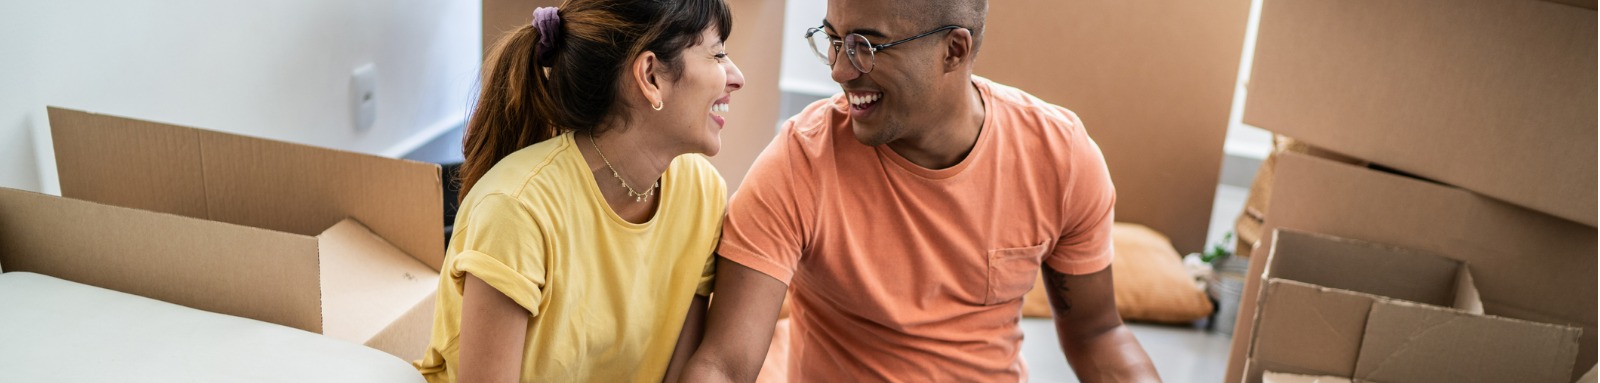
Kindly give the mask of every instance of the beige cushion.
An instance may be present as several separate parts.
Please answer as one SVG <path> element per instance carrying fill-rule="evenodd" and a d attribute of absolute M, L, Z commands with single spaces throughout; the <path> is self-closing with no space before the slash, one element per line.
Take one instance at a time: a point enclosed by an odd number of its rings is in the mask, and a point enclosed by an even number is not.
<path fill-rule="evenodd" d="M 1209 316 L 1213 308 L 1208 298 L 1183 268 L 1180 256 L 1165 236 L 1145 226 L 1127 223 L 1116 223 L 1113 232 L 1115 255 L 1112 266 L 1116 304 L 1119 314 L 1126 320 L 1172 323 L 1187 323 Z M 1032 317 L 1052 317 L 1043 281 L 1041 277 L 1036 280 L 1035 288 L 1025 296 L 1023 314 Z"/>

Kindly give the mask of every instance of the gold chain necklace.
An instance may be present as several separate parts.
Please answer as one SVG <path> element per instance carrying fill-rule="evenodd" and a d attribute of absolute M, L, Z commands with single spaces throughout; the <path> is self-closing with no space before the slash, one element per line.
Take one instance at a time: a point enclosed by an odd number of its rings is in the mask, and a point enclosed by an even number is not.
<path fill-rule="evenodd" d="M 659 186 L 659 181 L 655 182 L 651 187 L 644 192 L 638 192 L 630 186 L 613 165 L 610 164 L 609 161 L 603 153 L 598 145 L 594 135 L 590 134 L 591 143 L 602 160 L 611 171 L 613 175 L 619 182 L 621 186 L 625 188 L 629 197 L 635 198 L 635 202 L 641 202 L 651 197 Z"/>

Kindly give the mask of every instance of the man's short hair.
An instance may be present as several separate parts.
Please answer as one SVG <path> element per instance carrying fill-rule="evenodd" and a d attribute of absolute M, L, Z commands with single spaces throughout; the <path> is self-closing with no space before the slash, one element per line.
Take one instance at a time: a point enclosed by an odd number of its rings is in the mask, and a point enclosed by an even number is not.
<path fill-rule="evenodd" d="M 901 2 L 904 6 L 915 7 L 917 9 L 904 9 L 902 14 L 910 15 L 920 28 L 931 28 L 947 25 L 955 25 L 967 28 L 971 31 L 974 41 L 973 51 L 976 52 L 981 44 L 988 5 L 988 0 L 925 0 L 920 1 Z"/>

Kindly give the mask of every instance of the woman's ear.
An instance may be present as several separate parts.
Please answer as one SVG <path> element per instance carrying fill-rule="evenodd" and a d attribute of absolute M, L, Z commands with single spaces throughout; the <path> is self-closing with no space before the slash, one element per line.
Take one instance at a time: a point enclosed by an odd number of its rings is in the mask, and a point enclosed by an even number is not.
<path fill-rule="evenodd" d="M 633 60 L 630 72 L 635 88 L 639 90 L 645 101 L 653 107 L 664 103 L 660 79 L 656 72 L 660 65 L 659 57 L 652 52 L 645 51 Z"/>

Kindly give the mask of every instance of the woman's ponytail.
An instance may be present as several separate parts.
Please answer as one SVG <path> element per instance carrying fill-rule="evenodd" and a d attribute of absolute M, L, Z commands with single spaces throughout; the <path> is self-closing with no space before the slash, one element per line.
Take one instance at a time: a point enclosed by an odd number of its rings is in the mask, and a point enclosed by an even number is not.
<path fill-rule="evenodd" d="M 515 151 L 556 136 L 560 132 L 549 116 L 555 116 L 558 109 L 548 86 L 549 78 L 538 62 L 536 55 L 550 55 L 540 50 L 540 28 L 527 24 L 500 39 L 488 52 L 483 66 L 479 97 L 467 124 L 463 140 L 464 161 L 458 173 L 461 183 L 460 197 L 464 198 L 476 182 L 496 163 Z"/>

